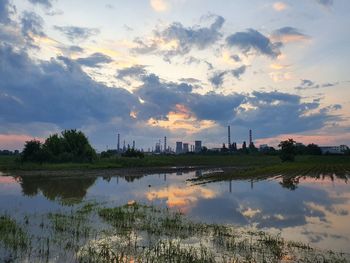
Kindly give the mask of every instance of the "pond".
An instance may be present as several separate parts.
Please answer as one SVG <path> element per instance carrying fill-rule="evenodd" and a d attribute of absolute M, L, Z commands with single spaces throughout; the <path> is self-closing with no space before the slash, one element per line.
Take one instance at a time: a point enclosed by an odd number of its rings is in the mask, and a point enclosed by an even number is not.
<path fill-rule="evenodd" d="M 192 220 L 201 222 L 230 224 L 240 227 L 247 227 L 281 234 L 284 238 L 305 243 L 318 248 L 350 253 L 350 186 L 348 182 L 348 176 L 322 175 L 315 177 L 304 176 L 289 178 L 279 176 L 263 180 L 237 180 L 216 182 L 204 184 L 195 184 L 187 180 L 202 175 L 211 171 L 199 170 L 198 171 L 141 175 L 97 177 L 70 176 L 52 177 L 25 177 L 0 175 L 0 213 L 10 215 L 16 218 L 23 218 L 25 214 L 42 213 L 57 211 L 68 210 L 84 201 L 97 201 L 110 206 L 123 205 L 133 200 L 142 203 L 169 207 L 175 210 L 179 210 Z"/>

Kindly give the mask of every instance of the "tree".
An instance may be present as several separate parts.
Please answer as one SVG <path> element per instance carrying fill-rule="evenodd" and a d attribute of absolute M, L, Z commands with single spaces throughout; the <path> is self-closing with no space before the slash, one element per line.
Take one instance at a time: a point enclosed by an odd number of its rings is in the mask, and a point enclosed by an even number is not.
<path fill-rule="evenodd" d="M 21 161 L 45 162 L 89 162 L 93 161 L 96 157 L 96 153 L 90 144 L 87 138 L 81 131 L 71 130 L 65 130 L 60 135 L 54 134 L 47 138 L 44 144 L 42 144 L 38 141 L 35 140 L 27 142 L 23 151 Z"/>
<path fill-rule="evenodd" d="M 312 143 L 312 144 L 307 145 L 306 150 L 307 154 L 314 155 L 321 155 L 322 153 L 321 148 L 317 145 Z"/>
<path fill-rule="evenodd" d="M 70 159 L 73 159 L 70 161 L 88 161 L 90 162 L 96 158 L 96 153 L 95 151 L 90 144 L 87 138 L 83 132 L 79 131 L 78 132 L 74 129 L 75 130 L 66 130 L 62 132 L 63 145 L 64 149 L 65 156 Z"/>
<path fill-rule="evenodd" d="M 37 140 L 32 140 L 30 141 L 26 141 L 25 144 L 24 149 L 21 156 L 21 160 L 27 162 L 38 162 L 42 163 L 43 162 L 45 158 L 41 142 Z"/>
<path fill-rule="evenodd" d="M 289 139 L 284 141 L 283 142 L 282 140 L 278 146 L 281 148 L 280 155 L 280 157 L 283 162 L 288 161 L 294 161 L 295 157 L 295 153 L 296 149 L 295 144 L 296 143 L 293 139 Z"/>

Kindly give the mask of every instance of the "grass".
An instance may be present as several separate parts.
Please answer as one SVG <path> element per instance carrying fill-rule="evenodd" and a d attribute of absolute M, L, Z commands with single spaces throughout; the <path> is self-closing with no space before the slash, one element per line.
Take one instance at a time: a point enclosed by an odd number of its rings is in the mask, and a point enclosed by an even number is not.
<path fill-rule="evenodd" d="M 293 162 L 263 164 L 253 165 L 220 174 L 210 174 L 207 176 L 190 179 L 196 183 L 204 183 L 218 181 L 237 179 L 263 179 L 272 177 L 281 176 L 285 179 L 296 179 L 303 176 L 308 176 L 316 178 L 324 176 L 335 176 L 347 180 L 350 173 L 350 156 L 297 156 L 296 160 Z"/>
<path fill-rule="evenodd" d="M 10 216 L 2 215 L 4 216 L 0 216 L 0 240 L 3 244 L 4 246 L 13 250 L 25 249 L 27 246 L 27 239 L 28 239 L 26 234 L 23 230 L 16 222 L 16 221 L 9 217 Z"/>
<path fill-rule="evenodd" d="M 106 207 L 93 203 L 86 203 L 67 212 L 58 212 L 45 215 L 27 215 L 22 226 L 7 216 L 0 216 L 0 262 L 51 262 L 58 259 L 62 262 L 92 263 L 97 262 L 207 262 L 280 262 L 319 262 L 320 258 L 325 259 L 321 262 L 349 262 L 350 255 L 318 250 L 310 247 L 306 244 L 286 241 L 278 235 L 271 235 L 262 231 L 250 230 L 241 230 L 229 225 L 208 224 L 193 222 L 180 213 L 167 209 L 144 205 L 135 202 L 123 206 L 115 207 Z M 13 250 L 18 252 L 14 258 Z"/>
<path fill-rule="evenodd" d="M 174 155 L 170 156 L 157 155 L 153 156 L 146 156 L 142 159 L 119 157 L 120 158 L 99 159 L 91 163 L 45 163 L 41 164 L 35 163 L 23 163 L 17 162 L 15 157 L 0 156 L 0 170 L 4 171 L 19 170 L 55 170 L 94 169 L 103 169 L 145 167 L 160 167 L 183 166 L 241 166 L 269 164 L 275 164 L 280 162 L 279 158 L 275 156 L 252 155 L 182 155 L 176 156 Z"/>

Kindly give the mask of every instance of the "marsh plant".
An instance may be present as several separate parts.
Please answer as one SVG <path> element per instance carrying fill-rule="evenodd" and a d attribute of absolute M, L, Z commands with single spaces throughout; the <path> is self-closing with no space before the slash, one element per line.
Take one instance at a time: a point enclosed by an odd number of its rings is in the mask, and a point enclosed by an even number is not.
<path fill-rule="evenodd" d="M 27 215 L 21 223 L 7 216 L 0 216 L 0 261 L 9 262 L 79 262 L 83 263 L 106 262 L 269 262 L 349 262 L 349 255 L 314 249 L 305 244 L 286 241 L 278 235 L 271 235 L 261 231 L 251 230 L 240 230 L 232 226 L 199 223 L 190 221 L 181 213 L 167 209 L 144 205 L 135 202 L 131 202 L 127 205 L 116 207 L 107 207 L 94 203 L 86 203 L 67 212 L 59 212 L 42 215 Z"/>

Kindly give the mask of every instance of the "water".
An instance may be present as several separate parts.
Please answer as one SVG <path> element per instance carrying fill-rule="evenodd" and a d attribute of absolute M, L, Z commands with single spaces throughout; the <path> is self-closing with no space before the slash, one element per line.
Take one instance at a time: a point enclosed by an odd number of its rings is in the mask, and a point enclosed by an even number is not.
<path fill-rule="evenodd" d="M 301 241 L 315 247 L 350 253 L 350 187 L 347 183 L 347 177 L 323 176 L 319 178 L 303 177 L 292 180 L 288 180 L 278 177 L 260 181 L 248 180 L 236 180 L 198 185 L 185 181 L 201 175 L 202 171 L 185 173 L 155 174 L 142 176 L 110 177 L 25 177 L 8 176 L 0 175 L 0 213 L 5 213 L 17 217 L 22 217 L 26 214 L 43 213 L 50 211 L 69 209 L 73 206 L 88 200 L 96 200 L 107 205 L 122 205 L 132 200 L 167 207 L 184 212 L 191 220 L 213 223 L 233 224 L 239 227 L 247 227 L 260 229 L 275 233 L 279 233 L 288 240 Z"/>

